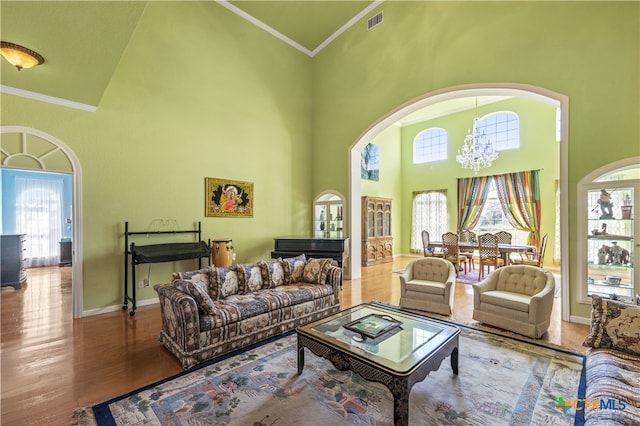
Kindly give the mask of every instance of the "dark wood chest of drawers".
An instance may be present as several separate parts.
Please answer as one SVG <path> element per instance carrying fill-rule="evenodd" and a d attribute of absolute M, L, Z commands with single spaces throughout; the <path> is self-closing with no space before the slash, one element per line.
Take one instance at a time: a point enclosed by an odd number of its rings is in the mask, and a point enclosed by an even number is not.
<path fill-rule="evenodd" d="M 25 234 L 14 234 L 12 235 L 1 235 L 0 256 L 0 267 L 1 271 L 0 284 L 2 287 L 7 286 L 12 286 L 18 290 L 22 284 L 27 279 L 27 275 L 25 265 Z"/>

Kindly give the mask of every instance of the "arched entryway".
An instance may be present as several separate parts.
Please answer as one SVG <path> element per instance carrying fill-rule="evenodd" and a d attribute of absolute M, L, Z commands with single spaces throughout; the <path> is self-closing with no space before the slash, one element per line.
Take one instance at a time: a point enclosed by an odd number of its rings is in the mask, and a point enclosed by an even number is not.
<path fill-rule="evenodd" d="M 0 126 L 0 133 L 2 137 L 2 167 L 30 170 L 70 173 L 72 177 L 72 258 L 72 295 L 73 317 L 78 318 L 82 316 L 83 307 L 82 258 L 82 189 L 81 182 L 82 174 L 79 160 L 73 151 L 65 144 L 53 136 L 39 130 L 22 126 Z"/>
<path fill-rule="evenodd" d="M 557 105 L 560 110 L 560 188 L 566 188 L 568 180 L 568 96 L 539 87 L 524 84 L 502 83 L 488 83 L 486 84 L 470 84 L 447 88 L 427 93 L 396 108 L 372 124 L 354 143 L 350 148 L 349 169 L 349 228 L 351 232 L 352 249 L 349 275 L 352 279 L 361 277 L 361 252 L 358 244 L 354 243 L 361 240 L 361 219 L 359 213 L 359 207 L 361 196 L 360 167 L 362 149 L 383 131 L 404 117 L 421 109 L 441 102 L 464 97 L 489 96 L 507 96 L 528 98 Z M 568 200 L 563 196 L 560 201 L 560 244 L 563 257 L 568 258 Z M 562 290 L 562 320 L 569 320 L 569 267 L 568 262 L 561 262 Z"/>

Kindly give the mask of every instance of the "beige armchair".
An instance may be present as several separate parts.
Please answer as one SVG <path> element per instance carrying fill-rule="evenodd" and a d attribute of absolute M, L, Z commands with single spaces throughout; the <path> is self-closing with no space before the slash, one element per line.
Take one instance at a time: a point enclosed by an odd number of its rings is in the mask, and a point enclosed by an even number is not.
<path fill-rule="evenodd" d="M 474 293 L 474 304 L 473 319 L 491 325 L 537 339 L 545 333 L 549 326 L 554 297 L 555 279 L 551 273 L 538 267 L 523 265 L 510 265 L 495 270 L 484 280 L 473 285 Z"/>
<path fill-rule="evenodd" d="M 452 314 L 456 273 L 454 265 L 450 262 L 441 258 L 432 257 L 415 260 L 408 264 L 404 272 L 400 277 L 401 288 L 400 303 L 401 307 L 448 315 Z"/>

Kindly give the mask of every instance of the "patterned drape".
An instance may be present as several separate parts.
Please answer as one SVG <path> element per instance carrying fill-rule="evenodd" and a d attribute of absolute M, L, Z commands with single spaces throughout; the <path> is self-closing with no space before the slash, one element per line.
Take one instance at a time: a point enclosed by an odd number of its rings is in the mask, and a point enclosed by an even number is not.
<path fill-rule="evenodd" d="M 422 230 L 427 230 L 434 240 L 439 240 L 442 234 L 448 231 L 448 227 L 447 194 L 447 190 L 435 190 L 437 191 L 414 192 L 413 197 L 412 225 L 411 236 L 411 253 L 422 253 Z"/>
<path fill-rule="evenodd" d="M 532 170 L 505 174 L 494 176 L 496 180 L 497 193 L 501 203 L 504 215 L 512 226 L 518 230 L 529 231 L 527 239 L 527 244 L 538 246 L 540 238 L 541 208 L 540 199 L 539 170 Z"/>
<path fill-rule="evenodd" d="M 457 202 L 458 210 L 457 234 L 464 230 L 471 229 L 478 223 L 487 195 L 490 181 L 492 177 L 488 176 L 458 178 L 458 198 Z"/>

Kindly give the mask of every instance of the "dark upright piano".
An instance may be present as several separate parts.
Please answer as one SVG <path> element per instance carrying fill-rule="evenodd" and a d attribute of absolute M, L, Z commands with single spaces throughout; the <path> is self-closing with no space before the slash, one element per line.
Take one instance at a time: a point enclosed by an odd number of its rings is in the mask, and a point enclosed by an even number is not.
<path fill-rule="evenodd" d="M 300 237 L 282 237 L 280 238 L 275 238 L 274 249 L 271 253 L 272 258 L 276 258 L 280 257 L 284 258 L 293 257 L 304 253 L 306 257 L 319 258 L 331 258 L 337 261 L 338 266 L 342 268 L 344 262 L 349 256 L 349 238 L 322 238 Z"/>

